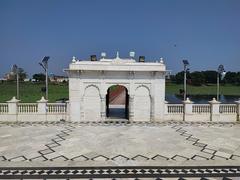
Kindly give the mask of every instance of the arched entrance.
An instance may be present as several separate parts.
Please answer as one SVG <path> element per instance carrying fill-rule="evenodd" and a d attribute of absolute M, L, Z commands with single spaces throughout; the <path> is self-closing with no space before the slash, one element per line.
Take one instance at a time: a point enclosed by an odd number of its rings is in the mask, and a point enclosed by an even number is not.
<path fill-rule="evenodd" d="M 106 100 L 106 116 L 107 118 L 116 119 L 129 119 L 129 97 L 127 88 L 123 86 L 119 85 L 114 85 L 110 87 L 109 87 L 107 91 Z"/>

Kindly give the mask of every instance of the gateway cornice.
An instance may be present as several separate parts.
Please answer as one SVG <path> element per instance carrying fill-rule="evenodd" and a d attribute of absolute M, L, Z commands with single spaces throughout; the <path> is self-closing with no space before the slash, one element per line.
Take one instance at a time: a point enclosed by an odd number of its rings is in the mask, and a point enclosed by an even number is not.
<path fill-rule="evenodd" d="M 90 62 L 84 61 L 86 62 L 81 61 L 83 62 L 73 63 L 71 63 L 68 70 L 67 68 L 66 71 L 131 71 L 135 72 L 140 71 L 147 71 L 164 72 L 166 71 L 166 67 L 164 64 L 160 63 L 123 63 L 120 64 L 101 62 Z"/>

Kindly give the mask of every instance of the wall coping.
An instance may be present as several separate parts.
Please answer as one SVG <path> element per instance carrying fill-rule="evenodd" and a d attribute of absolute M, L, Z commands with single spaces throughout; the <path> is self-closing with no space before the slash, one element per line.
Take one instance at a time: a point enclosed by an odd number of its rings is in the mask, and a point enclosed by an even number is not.
<path fill-rule="evenodd" d="M 17 99 L 16 99 L 15 95 L 11 100 L 7 101 L 7 103 L 17 103 L 21 101 Z"/>
<path fill-rule="evenodd" d="M 216 98 L 214 98 L 210 101 L 207 101 L 211 104 L 220 104 L 221 102 L 216 100 Z"/>
<path fill-rule="evenodd" d="M 40 100 L 36 102 L 39 103 L 47 103 L 49 101 L 45 99 L 43 95 Z"/>

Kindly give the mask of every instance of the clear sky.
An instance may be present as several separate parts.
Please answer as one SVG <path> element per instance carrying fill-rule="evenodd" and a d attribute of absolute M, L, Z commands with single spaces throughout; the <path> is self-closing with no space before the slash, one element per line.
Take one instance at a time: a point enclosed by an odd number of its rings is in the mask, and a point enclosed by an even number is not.
<path fill-rule="evenodd" d="M 188 59 L 191 65 L 190 71 L 198 70 L 217 69 L 219 64 L 224 64 L 226 71 L 240 71 L 240 0 L 84 0 L 0 0 L 0 76 L 8 72 L 12 64 L 16 64 L 23 68 L 30 74 L 41 72 L 41 68 L 38 64 L 42 57 L 47 55 L 51 57 L 49 67 L 51 72 L 57 74 L 63 74 L 62 69 L 67 67 L 73 55 L 80 59 L 89 59 L 90 54 L 95 54 L 99 57 L 102 51 L 106 52 L 109 57 L 115 56 L 117 50 L 120 52 L 120 57 L 124 57 L 128 56 L 129 51 L 135 51 L 137 56 L 141 55 L 145 55 L 147 60 L 155 61 L 162 57 L 164 58 L 168 68 L 174 72 L 182 70 L 182 59 Z"/>

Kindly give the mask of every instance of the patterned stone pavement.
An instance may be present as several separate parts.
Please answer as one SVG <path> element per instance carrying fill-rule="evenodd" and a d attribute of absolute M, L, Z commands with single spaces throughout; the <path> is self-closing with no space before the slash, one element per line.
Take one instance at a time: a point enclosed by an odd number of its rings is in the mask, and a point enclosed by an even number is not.
<path fill-rule="evenodd" d="M 83 123 L 75 122 L 48 122 L 32 123 L 28 122 L 10 123 L 0 123 L 0 166 L 31 166 L 82 165 L 94 166 L 99 165 L 116 165 L 114 166 L 129 165 L 137 166 L 144 165 L 198 165 L 240 165 L 240 135 L 239 131 L 240 127 L 239 123 L 202 123 L 173 122 L 148 123 L 141 123 L 111 122 L 99 123 L 89 122 Z"/>

